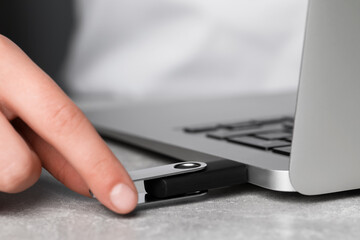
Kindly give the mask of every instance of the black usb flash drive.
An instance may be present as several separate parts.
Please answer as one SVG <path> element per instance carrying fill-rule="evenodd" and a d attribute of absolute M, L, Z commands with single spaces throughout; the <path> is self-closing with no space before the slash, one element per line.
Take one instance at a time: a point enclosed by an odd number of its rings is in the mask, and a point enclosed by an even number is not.
<path fill-rule="evenodd" d="M 185 174 L 153 179 L 144 181 L 145 190 L 150 195 L 157 198 L 165 198 L 187 194 L 200 191 L 229 186 L 246 183 L 247 181 L 247 166 L 241 163 L 229 160 L 222 159 L 219 160 L 208 162 L 206 168 L 200 171 Z M 183 166 L 186 167 L 186 161 Z"/>

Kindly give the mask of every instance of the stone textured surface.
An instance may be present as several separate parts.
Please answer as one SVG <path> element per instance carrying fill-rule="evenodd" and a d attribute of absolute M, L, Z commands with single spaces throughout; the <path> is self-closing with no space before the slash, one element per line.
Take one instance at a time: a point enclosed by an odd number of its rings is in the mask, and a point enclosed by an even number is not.
<path fill-rule="evenodd" d="M 307 197 L 294 193 L 283 193 L 275 192 L 248 185 L 239 186 L 211 191 L 206 197 L 196 200 L 169 205 L 141 209 L 127 216 L 116 215 L 105 208 L 95 200 L 84 197 L 72 192 L 53 179 L 48 173 L 44 172 L 40 180 L 35 186 L 20 194 L 12 195 L 0 193 L 0 239 L 142 239 L 290 239 L 354 239 L 360 237 L 360 191 L 354 191 L 315 197 Z M 119 158 L 129 170 L 137 169 L 164 164 L 170 162 L 168 158 L 109 141 L 109 144 Z"/>

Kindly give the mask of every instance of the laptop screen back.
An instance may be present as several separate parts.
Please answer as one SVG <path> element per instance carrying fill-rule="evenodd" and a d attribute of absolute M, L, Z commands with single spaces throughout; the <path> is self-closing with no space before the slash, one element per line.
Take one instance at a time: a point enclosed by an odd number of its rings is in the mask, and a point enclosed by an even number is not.
<path fill-rule="evenodd" d="M 290 165 L 290 178 L 295 189 L 304 194 L 311 195 L 360 188 L 360 42 L 360 0 L 310 0 L 308 13 L 306 34 L 304 47 L 294 131 L 294 137 Z"/>

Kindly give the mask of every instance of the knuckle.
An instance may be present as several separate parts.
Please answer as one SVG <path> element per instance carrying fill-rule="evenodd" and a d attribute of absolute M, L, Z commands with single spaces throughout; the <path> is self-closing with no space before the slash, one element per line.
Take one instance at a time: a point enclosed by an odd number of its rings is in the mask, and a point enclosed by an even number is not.
<path fill-rule="evenodd" d="M 6 80 L 6 78 L 1 76 L 3 75 L 3 71 L 7 69 L 8 68 L 7 63 L 8 59 L 8 55 L 10 54 L 11 45 L 11 41 L 7 38 L 4 36 L 0 34 L 0 81 L 2 82 Z"/>
<path fill-rule="evenodd" d="M 11 81 L 11 77 L 9 77 L 11 74 L 16 72 L 19 70 L 18 65 L 19 56 L 18 51 L 19 49 L 16 44 L 6 37 L 0 34 L 0 88 L 3 87 L 1 91 L 5 96 L 6 86 L 1 83 L 10 83 Z"/>
<path fill-rule="evenodd" d="M 10 46 L 11 41 L 6 37 L 0 34 L 0 48 L 1 50 L 5 50 L 9 48 Z"/>
<path fill-rule="evenodd" d="M 53 127 L 53 131 L 57 134 L 62 135 L 66 135 L 76 131 L 76 129 L 80 127 L 83 122 L 84 117 L 83 116 L 82 112 L 77 108 L 67 104 L 57 106 L 49 111 L 49 117 L 48 121 L 50 122 Z"/>
<path fill-rule="evenodd" d="M 4 36 L 0 34 L 0 60 L 4 60 L 0 62 L 2 63 L 6 63 L 7 59 L 8 59 L 9 55 L 12 55 L 14 50 L 14 45 L 15 45 L 11 40 Z"/>
<path fill-rule="evenodd" d="M 34 184 L 39 177 L 41 172 L 41 164 L 34 161 L 32 153 L 25 154 L 19 155 L 18 154 L 17 161 L 1 169 L 0 180 L 0 190 L 9 193 L 14 193 L 22 191 Z"/>

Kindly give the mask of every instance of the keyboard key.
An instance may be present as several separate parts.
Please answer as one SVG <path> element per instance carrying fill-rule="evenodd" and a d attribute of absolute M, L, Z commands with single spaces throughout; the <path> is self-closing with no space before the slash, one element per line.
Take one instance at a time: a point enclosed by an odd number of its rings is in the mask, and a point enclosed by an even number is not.
<path fill-rule="evenodd" d="M 285 115 L 284 120 L 292 122 L 294 122 L 294 117 L 289 116 L 286 116 Z"/>
<path fill-rule="evenodd" d="M 256 134 L 265 133 L 275 131 L 283 130 L 283 126 L 280 124 L 276 124 L 278 125 L 261 126 L 257 128 L 252 129 L 234 130 L 229 130 L 221 129 L 217 131 L 212 132 L 207 134 L 206 136 L 211 138 L 220 139 L 224 139 L 232 137 L 249 135 Z"/>
<path fill-rule="evenodd" d="M 265 150 L 270 150 L 273 148 L 288 146 L 290 146 L 290 143 L 286 141 L 279 140 L 275 140 L 271 141 L 260 139 L 253 137 L 245 136 L 247 137 L 236 137 L 227 139 L 228 141 L 240 144 L 258 148 Z"/>
<path fill-rule="evenodd" d="M 285 139 L 292 136 L 292 134 L 287 132 L 272 132 L 270 133 L 256 134 L 255 137 L 267 140 L 276 140 Z"/>
<path fill-rule="evenodd" d="M 288 137 L 287 137 L 283 139 L 283 140 L 287 141 L 292 142 L 292 136 Z"/>
<path fill-rule="evenodd" d="M 222 129 L 224 130 L 220 130 L 210 133 L 209 133 L 205 136 L 212 138 L 218 139 L 221 140 L 225 139 L 229 137 L 240 136 L 248 135 L 255 132 L 255 134 L 258 130 L 253 129 L 249 130 L 236 130 L 234 131 L 226 130 Z"/>
<path fill-rule="evenodd" d="M 211 131 L 217 130 L 220 127 L 216 124 L 211 124 L 213 125 L 202 125 L 187 127 L 184 128 L 184 131 L 188 133 L 199 133 Z"/>
<path fill-rule="evenodd" d="M 291 150 L 291 146 L 286 146 L 288 147 L 283 147 L 275 148 L 274 147 L 273 152 L 285 155 L 290 156 Z"/>
<path fill-rule="evenodd" d="M 292 121 L 285 121 L 283 124 L 285 128 L 289 129 L 293 129 L 294 127 L 294 122 Z"/>
<path fill-rule="evenodd" d="M 272 118 L 264 119 L 256 120 L 255 122 L 261 125 L 274 124 L 278 123 L 282 123 L 282 122 L 286 121 L 287 118 L 285 117 L 281 117 L 283 118 Z"/>
<path fill-rule="evenodd" d="M 246 129 L 255 128 L 261 126 L 255 121 L 249 121 L 245 122 L 239 122 L 227 123 L 219 124 L 220 127 L 230 129 Z"/>

